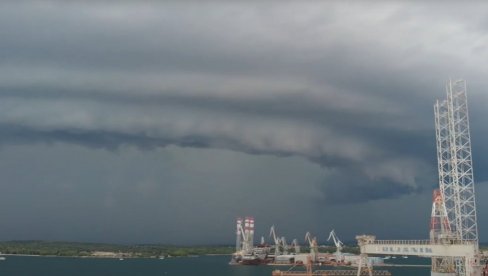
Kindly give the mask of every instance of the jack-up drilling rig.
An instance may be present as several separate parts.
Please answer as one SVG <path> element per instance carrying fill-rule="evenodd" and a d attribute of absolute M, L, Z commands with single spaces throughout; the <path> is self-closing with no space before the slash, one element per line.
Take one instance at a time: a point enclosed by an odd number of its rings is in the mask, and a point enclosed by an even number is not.
<path fill-rule="evenodd" d="M 434 193 L 433 206 L 431 218 L 430 240 L 376 240 L 375 236 L 364 235 L 356 237 L 363 257 L 369 254 L 404 255 L 414 255 L 432 258 L 431 276 L 482 276 L 481 271 L 474 186 L 470 131 L 466 91 L 466 82 L 462 80 L 450 81 L 446 85 L 447 98 L 442 101 L 437 101 L 434 106 L 439 182 L 439 191 Z M 359 264 L 358 276 L 362 268 Z"/>

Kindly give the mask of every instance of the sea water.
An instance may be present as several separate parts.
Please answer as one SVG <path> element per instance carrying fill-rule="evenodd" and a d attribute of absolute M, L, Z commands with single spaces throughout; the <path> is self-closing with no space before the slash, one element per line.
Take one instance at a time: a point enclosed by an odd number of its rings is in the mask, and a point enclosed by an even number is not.
<path fill-rule="evenodd" d="M 158 259 L 126 259 L 122 260 L 116 259 L 88 258 L 50 257 L 12 256 L 7 256 L 5 261 L 0 261 L 0 275 L 25 276 L 125 276 L 131 275 L 152 276 L 167 276 L 171 275 L 178 276 L 271 276 L 271 272 L 275 269 L 286 270 L 290 267 L 282 266 L 243 266 L 229 265 L 230 256 L 211 256 L 189 257 Z M 389 267 L 387 268 L 376 268 L 389 270 L 393 276 L 430 276 L 430 267 Z M 387 262 L 392 262 L 406 264 L 421 264 L 426 265 L 430 263 L 430 259 L 420 258 L 410 258 L 406 259 L 398 258 L 394 260 L 387 260 Z M 325 267 L 320 267 L 320 269 L 328 269 Z"/>

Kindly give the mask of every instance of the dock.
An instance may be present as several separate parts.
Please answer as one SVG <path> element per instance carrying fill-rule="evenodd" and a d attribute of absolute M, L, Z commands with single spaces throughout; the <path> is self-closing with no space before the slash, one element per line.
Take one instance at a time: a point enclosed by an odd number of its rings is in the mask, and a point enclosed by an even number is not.
<path fill-rule="evenodd" d="M 357 269 L 351 270 L 332 269 L 330 270 L 313 270 L 313 264 L 309 255 L 306 265 L 305 263 L 305 271 L 294 271 L 292 270 L 295 266 L 286 271 L 275 270 L 272 272 L 272 276 L 391 276 L 390 272 L 386 270 L 373 270 L 369 268 L 362 268 L 359 274 Z"/>
<path fill-rule="evenodd" d="M 357 270 L 317 270 L 312 272 L 308 271 L 282 271 L 276 270 L 272 272 L 272 276 L 356 276 L 358 272 Z M 368 271 L 362 271 L 360 275 L 369 276 L 369 275 L 380 276 L 391 276 L 391 272 L 384 270 L 378 270 L 374 271 L 370 275 Z"/>

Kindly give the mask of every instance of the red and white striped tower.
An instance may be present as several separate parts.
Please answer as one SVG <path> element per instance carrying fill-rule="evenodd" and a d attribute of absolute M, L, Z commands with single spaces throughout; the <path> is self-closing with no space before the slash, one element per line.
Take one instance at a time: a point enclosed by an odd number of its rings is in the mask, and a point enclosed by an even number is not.
<path fill-rule="evenodd" d="M 246 217 L 244 221 L 244 235 L 243 250 L 248 253 L 250 252 L 249 240 L 250 226 L 250 218 L 248 217 Z"/>
<path fill-rule="evenodd" d="M 242 242 L 241 238 L 242 234 L 241 230 L 242 228 L 242 218 L 237 218 L 236 227 L 236 252 L 239 252 L 242 248 Z"/>
<path fill-rule="evenodd" d="M 438 188 L 433 191 L 433 203 L 432 208 L 430 229 L 431 233 L 431 238 L 433 242 L 439 242 L 439 239 L 448 238 L 451 234 L 451 230 L 449 222 L 447 215 L 447 211 L 444 202 L 441 192 Z"/>
<path fill-rule="evenodd" d="M 430 235 L 431 243 L 435 244 L 440 243 L 447 243 L 450 238 L 452 238 L 452 234 L 445 204 L 441 191 L 438 189 L 433 190 L 433 200 L 431 217 L 430 228 Z M 451 257 L 432 257 L 432 270 L 431 275 L 448 276 L 454 276 L 456 271 L 455 270 L 454 259 Z"/>
<path fill-rule="evenodd" d="M 249 248 L 251 248 L 251 250 L 254 246 L 254 231 L 255 233 L 254 228 L 254 218 L 252 217 L 248 218 L 250 219 L 249 224 L 250 222 L 249 241 Z"/>

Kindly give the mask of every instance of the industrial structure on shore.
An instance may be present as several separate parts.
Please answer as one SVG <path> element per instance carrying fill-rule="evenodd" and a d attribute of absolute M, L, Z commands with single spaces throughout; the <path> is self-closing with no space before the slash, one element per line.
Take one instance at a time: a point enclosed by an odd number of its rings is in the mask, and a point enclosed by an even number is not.
<path fill-rule="evenodd" d="M 431 214 L 429 240 L 378 240 L 372 235 L 362 235 L 356 236 L 361 253 L 357 271 L 345 271 L 337 274 L 333 271 L 312 271 L 311 266 L 307 267 L 307 272 L 291 271 L 273 271 L 273 276 L 293 276 L 301 275 L 305 276 L 324 275 L 380 275 L 385 272 L 374 271 L 372 263 L 368 261 L 368 255 L 393 255 L 430 257 L 432 261 L 431 268 L 431 276 L 483 276 L 488 275 L 488 266 L 481 265 L 482 255 L 479 250 L 479 246 L 471 149 L 471 144 L 466 89 L 466 82 L 462 80 L 449 81 L 446 86 L 447 98 L 441 102 L 437 101 L 434 106 L 436 139 L 439 181 L 439 189 L 434 190 Z M 339 252 L 340 243 L 336 243 Z"/>
<path fill-rule="evenodd" d="M 353 276 L 356 274 L 354 270 L 338 270 L 334 269 L 324 270 L 313 270 L 312 262 L 308 260 L 305 266 L 307 270 L 303 271 L 289 271 L 291 270 L 285 271 L 275 270 L 272 272 L 272 276 Z M 372 272 L 376 276 L 391 276 L 391 272 L 384 270 L 380 270 Z M 363 271 L 359 276 L 367 276 L 368 272 Z"/>
<path fill-rule="evenodd" d="M 413 255 L 432 258 L 431 276 L 475 276 L 488 275 L 487 271 L 480 264 L 481 255 L 479 251 L 475 196 L 468 111 L 466 91 L 466 82 L 462 80 L 448 82 L 446 87 L 447 93 L 447 98 L 441 102 L 437 101 L 434 106 L 439 182 L 439 189 L 434 191 L 430 228 L 430 239 L 422 241 L 408 240 L 376 240 L 375 236 L 364 235 L 356 237 L 360 247 L 361 255 L 365 258 L 368 254 Z M 360 275 L 363 265 L 359 264 L 358 275 Z M 371 266 L 367 269 L 371 272 Z"/>
<path fill-rule="evenodd" d="M 288 244 L 285 237 L 277 234 L 275 225 L 271 226 L 269 236 L 272 240 L 271 244 L 266 243 L 264 237 L 261 238 L 261 243 L 255 246 L 253 242 L 255 230 L 254 218 L 250 217 L 244 219 L 238 218 L 236 225 L 236 250 L 232 257 L 230 264 L 245 265 L 257 265 L 261 264 L 282 265 L 308 265 L 353 266 L 359 264 L 360 256 L 358 255 L 342 252 L 343 244 L 339 239 L 334 230 L 330 232 L 328 241 L 333 240 L 337 250 L 333 253 L 325 253 L 319 252 L 319 247 L 316 239 L 309 231 L 305 235 L 305 242 L 310 252 L 303 252 L 297 239 L 293 239 L 292 243 Z M 378 257 L 368 257 L 368 263 L 379 265 L 383 263 L 383 259 Z"/>

